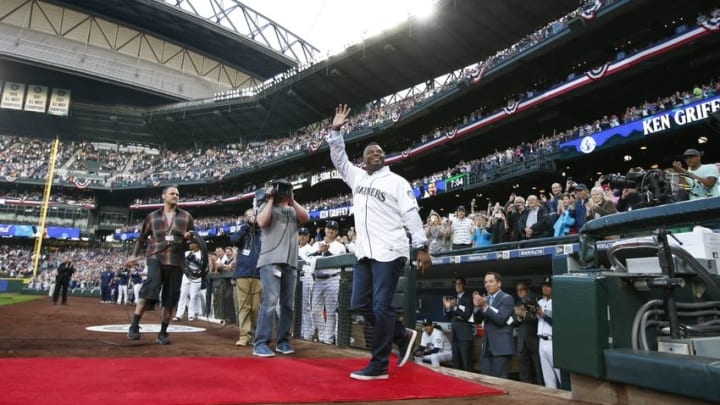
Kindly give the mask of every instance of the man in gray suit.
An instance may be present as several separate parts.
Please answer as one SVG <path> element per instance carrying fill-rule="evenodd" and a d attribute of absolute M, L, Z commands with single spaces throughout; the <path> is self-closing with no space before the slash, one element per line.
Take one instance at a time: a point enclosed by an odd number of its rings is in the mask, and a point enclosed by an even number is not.
<path fill-rule="evenodd" d="M 456 296 L 443 298 L 444 312 L 445 317 L 451 321 L 452 337 L 452 354 L 453 368 L 469 371 L 473 371 L 473 340 L 476 333 L 476 328 L 474 323 L 470 319 L 473 314 L 473 302 L 471 294 L 465 291 L 466 281 L 461 277 L 456 277 L 455 282 Z"/>
<path fill-rule="evenodd" d="M 475 322 L 484 321 L 484 334 L 482 343 L 481 362 L 481 369 L 484 374 L 502 378 L 508 378 L 508 371 L 510 362 L 515 349 L 512 326 L 513 321 L 512 316 L 514 312 L 514 300 L 512 296 L 502 291 L 502 278 L 498 273 L 490 272 L 485 275 L 484 283 L 488 296 L 482 296 L 477 290 L 473 294 L 474 316 Z"/>

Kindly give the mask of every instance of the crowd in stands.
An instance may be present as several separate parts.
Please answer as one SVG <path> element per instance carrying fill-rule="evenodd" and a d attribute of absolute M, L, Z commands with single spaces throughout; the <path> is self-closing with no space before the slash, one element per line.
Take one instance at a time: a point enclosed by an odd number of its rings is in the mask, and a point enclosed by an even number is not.
<path fill-rule="evenodd" d="M 58 154 L 58 163 L 62 169 L 56 172 L 61 181 L 76 182 L 80 177 L 83 182 L 119 187 L 136 184 L 158 184 L 162 182 L 219 179 L 235 171 L 259 166 L 270 161 L 280 159 L 290 154 L 306 150 L 311 144 L 321 142 L 325 125 L 321 122 L 301 129 L 288 138 L 251 142 L 243 146 L 235 144 L 182 151 L 165 150 L 159 154 L 131 153 L 94 148 L 91 142 L 73 142 L 62 145 Z M 47 173 L 46 157 L 50 148 L 47 143 L 37 140 L 23 142 L 16 138 L 0 137 L 0 156 L 5 158 L 0 170 L 0 175 L 9 178 L 44 178 Z M 344 130 L 350 132 L 374 126 L 382 122 L 395 119 L 424 100 L 447 89 L 451 83 L 439 87 L 429 86 L 423 92 L 391 104 L 384 104 L 379 101 L 368 105 L 366 109 L 353 116 Z M 563 24 L 584 10 L 587 5 L 583 5 L 573 13 L 548 25 L 509 48 L 478 64 L 484 66 L 495 64 L 547 38 L 558 24 Z M 481 107 L 472 113 L 441 128 L 435 128 L 431 132 L 399 142 L 405 148 L 437 138 L 453 130 L 478 120 L 487 115 L 488 107 Z M 598 121 L 574 128 L 571 136 L 583 136 L 598 130 L 603 126 L 619 124 L 617 117 L 610 116 Z M 503 161 L 499 153 L 493 158 L 477 163 L 486 168 Z M 639 115 L 644 108 L 637 107 L 634 111 L 627 111 L 625 121 Z M 534 94 L 534 90 L 518 98 Z M 567 132 L 554 135 L 562 138 Z M 93 161 L 93 168 L 87 165 Z"/>
<path fill-rule="evenodd" d="M 213 147 L 204 150 L 164 151 L 161 155 L 124 153 L 96 149 L 90 142 L 63 144 L 57 157 L 61 166 L 72 160 L 58 175 L 61 180 L 73 182 L 84 175 L 78 172 L 90 171 L 81 180 L 96 184 L 103 184 L 107 186 L 124 186 L 136 184 L 152 184 L 168 181 L 184 181 L 220 178 L 234 171 L 257 166 L 269 161 L 279 159 L 293 153 L 305 150 L 309 144 L 322 138 L 322 122 L 299 130 L 289 138 L 248 143 L 245 148 L 235 145 Z M 28 145 L 21 142 L 12 143 L 12 139 L 3 139 L 0 143 L 0 156 L 15 149 L 18 153 L 9 153 L 17 159 L 4 159 L 7 163 L 0 167 L 0 176 L 35 178 L 44 178 L 47 173 L 45 158 L 50 146 L 41 141 L 33 141 Z M 424 92 L 392 104 L 371 103 L 366 110 L 354 116 L 345 130 L 350 132 L 360 129 L 367 128 L 397 117 L 425 99 L 445 90 L 451 83 L 437 88 L 433 86 L 426 88 Z M 569 18 L 574 18 L 585 8 L 585 4 L 574 12 L 530 35 L 508 49 L 499 52 L 484 63 L 497 63 L 547 38 L 558 23 L 565 24 Z M 88 162 L 97 162 L 92 168 L 88 167 Z"/>
<path fill-rule="evenodd" d="M 67 256 L 74 264 L 76 270 L 71 283 L 71 289 L 87 289 L 100 288 L 100 275 L 106 268 L 115 271 L 121 269 L 130 252 L 122 249 L 113 249 L 73 248 L 63 251 L 47 250 L 40 256 L 37 275 L 30 282 L 30 287 L 39 290 L 48 290 L 55 278 L 54 273 L 61 261 L 63 256 Z M 0 277 L 14 278 L 33 277 L 33 257 L 31 248 L 0 245 Z"/>
<path fill-rule="evenodd" d="M 69 189 L 62 189 L 60 190 L 54 190 L 50 197 L 50 202 L 54 202 L 62 204 L 73 205 L 95 205 L 96 199 L 91 190 Z M 42 191 L 20 191 L 12 188 L 0 187 L 0 199 L 7 200 L 42 201 L 43 197 Z"/>

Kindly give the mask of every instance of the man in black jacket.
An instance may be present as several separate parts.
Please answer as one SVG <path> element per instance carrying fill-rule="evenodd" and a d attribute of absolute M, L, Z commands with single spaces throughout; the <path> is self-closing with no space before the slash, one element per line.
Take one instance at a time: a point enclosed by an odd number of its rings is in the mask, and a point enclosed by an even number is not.
<path fill-rule="evenodd" d="M 539 344 L 537 334 L 537 298 L 530 293 L 528 285 L 524 281 L 517 284 L 516 290 L 519 301 L 516 303 L 513 317 L 514 325 L 518 328 L 517 337 L 517 348 L 519 367 L 519 379 L 523 382 L 543 385 L 538 348 Z"/>
<path fill-rule="evenodd" d="M 453 368 L 469 371 L 473 371 L 473 340 L 476 333 L 476 329 L 475 325 L 471 320 L 473 313 L 473 306 L 472 295 L 465 291 L 466 281 L 461 277 L 455 278 L 455 288 L 456 296 L 443 298 L 444 314 L 447 319 L 451 321 L 452 337 L 452 354 Z"/>
<path fill-rule="evenodd" d="M 69 286 L 69 283 L 75 270 L 73 263 L 70 261 L 69 256 L 63 256 L 63 262 L 58 266 L 56 277 L 55 287 L 52 298 L 53 305 L 57 305 L 58 298 L 62 290 L 62 298 L 61 305 L 67 305 L 67 294 Z"/>

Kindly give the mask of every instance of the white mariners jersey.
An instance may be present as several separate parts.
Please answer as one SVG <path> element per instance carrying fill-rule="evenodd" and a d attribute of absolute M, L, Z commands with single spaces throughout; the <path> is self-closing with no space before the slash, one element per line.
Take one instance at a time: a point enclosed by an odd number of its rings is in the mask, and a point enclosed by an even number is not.
<path fill-rule="evenodd" d="M 315 251 L 315 249 L 312 244 L 308 243 L 298 248 L 298 252 L 299 258 L 305 262 L 302 269 L 306 274 L 304 275 L 308 275 L 307 271 L 308 272 L 313 272 L 315 263 L 315 257 L 308 256 Z"/>
<path fill-rule="evenodd" d="M 328 250 L 333 256 L 346 254 L 347 252 L 346 246 L 337 241 L 332 241 L 329 245 Z M 328 275 L 337 273 L 341 272 L 339 268 L 327 268 L 314 272 L 317 274 Z M 317 253 L 319 252 L 319 247 L 323 244 L 328 242 L 322 241 L 314 243 L 314 247 L 310 254 Z M 315 260 L 316 259 L 323 256 L 314 256 Z"/>
<path fill-rule="evenodd" d="M 542 317 L 538 316 L 538 336 L 553 336 L 552 328 L 552 324 L 548 322 Z M 538 300 L 538 305 L 543 311 L 546 315 L 552 318 L 552 298 L 548 299 L 543 297 L 542 299 Z"/>
<path fill-rule="evenodd" d="M 438 347 L 440 352 L 452 352 L 452 345 L 451 343 L 443 331 L 437 328 L 433 328 L 433 332 L 429 335 L 425 332 L 423 332 L 420 344 L 422 346 L 429 350 L 434 349 Z"/>
<path fill-rule="evenodd" d="M 370 174 L 350 162 L 345 151 L 345 144 L 341 132 L 330 130 L 327 135 L 326 140 L 330 147 L 332 161 L 345 182 L 352 189 L 356 232 L 355 254 L 358 259 L 369 258 L 384 262 L 392 261 L 400 257 L 409 257 L 409 241 L 404 227 L 409 230 L 414 245 L 426 244 L 427 240 L 418 211 L 417 201 L 409 183 L 402 177 L 390 171 L 387 166 Z"/>

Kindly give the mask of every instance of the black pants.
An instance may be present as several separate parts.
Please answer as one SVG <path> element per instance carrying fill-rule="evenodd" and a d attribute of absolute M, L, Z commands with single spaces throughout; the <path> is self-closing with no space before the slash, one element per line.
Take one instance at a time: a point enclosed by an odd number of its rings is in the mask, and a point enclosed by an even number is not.
<path fill-rule="evenodd" d="M 53 303 L 57 303 L 60 294 L 62 289 L 62 304 L 67 304 L 67 295 L 70 281 L 67 277 L 63 276 L 61 277 L 56 277 L 55 288 L 53 292 L 53 296 L 52 299 Z"/>
<path fill-rule="evenodd" d="M 540 364 L 539 353 L 536 351 L 530 351 L 526 346 L 523 350 L 518 352 L 518 359 L 519 377 L 520 381 L 533 384 L 543 385 L 542 373 Z"/>

